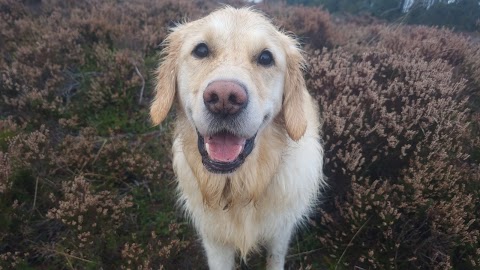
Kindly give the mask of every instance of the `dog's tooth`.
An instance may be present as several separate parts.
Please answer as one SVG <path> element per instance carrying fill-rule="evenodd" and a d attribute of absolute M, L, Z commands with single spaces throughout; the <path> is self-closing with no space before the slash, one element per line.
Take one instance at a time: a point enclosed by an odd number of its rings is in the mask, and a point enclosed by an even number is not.
<path fill-rule="evenodd" d="M 208 155 L 212 154 L 211 153 L 210 144 L 209 143 L 205 143 L 205 148 L 207 152 Z"/>

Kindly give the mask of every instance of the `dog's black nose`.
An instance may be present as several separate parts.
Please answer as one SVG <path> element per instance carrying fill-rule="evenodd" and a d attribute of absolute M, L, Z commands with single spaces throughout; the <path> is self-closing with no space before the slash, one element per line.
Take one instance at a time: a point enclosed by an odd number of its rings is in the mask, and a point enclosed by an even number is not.
<path fill-rule="evenodd" d="M 248 96 L 246 91 L 244 87 L 237 82 L 229 81 L 216 81 L 209 84 L 205 90 L 203 96 L 204 102 L 209 111 L 215 114 L 220 114 L 225 116 L 234 114 L 238 112 L 246 106 L 248 101 Z"/>

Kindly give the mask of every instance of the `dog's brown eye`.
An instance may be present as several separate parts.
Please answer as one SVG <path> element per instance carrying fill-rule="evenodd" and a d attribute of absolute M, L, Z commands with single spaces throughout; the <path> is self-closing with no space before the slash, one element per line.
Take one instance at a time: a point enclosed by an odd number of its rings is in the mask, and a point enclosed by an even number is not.
<path fill-rule="evenodd" d="M 192 53 L 197 57 L 200 58 L 204 58 L 208 56 L 209 55 L 209 51 L 208 46 L 204 43 L 199 43 L 194 49 Z"/>
<path fill-rule="evenodd" d="M 269 66 L 273 64 L 274 60 L 272 55 L 270 51 L 266 50 L 265 50 L 263 51 L 262 51 L 260 55 L 259 55 L 257 60 L 258 64 L 265 66 Z"/>

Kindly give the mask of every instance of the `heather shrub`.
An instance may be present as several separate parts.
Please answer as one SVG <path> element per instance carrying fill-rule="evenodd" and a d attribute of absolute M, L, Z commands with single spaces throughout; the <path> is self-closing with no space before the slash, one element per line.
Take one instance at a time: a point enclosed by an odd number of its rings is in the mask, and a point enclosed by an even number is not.
<path fill-rule="evenodd" d="M 134 3 L 113 1 L 21 1 L 0 0 L 0 149 L 0 270 L 22 267 L 46 267 L 74 269 L 96 268 L 155 269 L 165 267 L 170 268 L 174 260 L 197 261 L 199 254 L 179 255 L 180 251 L 191 248 L 187 237 L 190 233 L 182 223 L 178 223 L 174 203 L 171 166 L 169 155 L 169 125 L 164 125 L 161 130 L 152 128 L 148 118 L 148 107 L 151 94 L 151 71 L 158 61 L 156 54 L 169 26 L 185 17 L 198 17 L 214 7 L 214 3 L 201 1 L 138 1 Z"/>
<path fill-rule="evenodd" d="M 399 53 L 413 51 L 417 50 L 420 57 L 428 61 L 437 59 L 441 59 L 446 61 L 453 66 L 459 65 L 465 61 L 465 57 L 469 52 L 468 48 L 472 45 L 465 37 L 460 34 L 454 34 L 451 30 L 434 28 L 423 26 L 406 26 L 382 32 L 382 37 L 380 43 L 385 47 L 395 52 Z"/>
<path fill-rule="evenodd" d="M 380 43 L 358 54 L 344 49 L 329 51 L 317 51 L 310 59 L 309 87 L 314 90 L 320 105 L 324 121 L 326 161 L 325 172 L 332 183 L 334 198 L 321 212 L 320 231 L 317 237 L 328 250 L 328 254 L 339 266 L 384 269 L 401 269 L 433 267 L 437 269 L 449 269 L 453 267 L 474 267 L 479 265 L 478 258 L 480 225 L 477 220 L 479 200 L 478 186 L 480 178 L 478 169 L 469 158 L 470 153 L 479 142 L 478 137 L 472 137 L 471 111 L 464 92 L 467 88 L 467 81 L 455 75 L 449 58 L 440 53 L 435 54 L 435 58 L 428 57 L 420 50 L 394 50 Z"/>
<path fill-rule="evenodd" d="M 109 191 L 94 192 L 90 183 L 82 176 L 78 176 L 72 181 L 67 181 L 62 183 L 61 193 L 64 195 L 58 199 L 51 193 L 50 198 L 55 206 L 47 211 L 46 217 L 60 224 L 55 224 L 50 226 L 56 226 L 55 236 L 54 240 L 58 240 L 54 247 L 49 249 L 48 245 L 40 249 L 44 257 L 59 255 L 64 257 L 63 265 L 69 265 L 73 268 L 77 268 L 87 262 L 95 266 L 95 262 L 102 261 L 102 258 L 98 258 L 100 247 L 104 246 L 107 241 L 113 238 L 120 226 L 122 226 L 126 217 L 125 209 L 132 207 L 131 197 L 116 198 L 118 197 Z M 72 258 L 89 258 L 80 260 L 71 261 Z"/>
<path fill-rule="evenodd" d="M 274 5 L 264 5 L 259 7 L 273 18 L 274 23 L 295 34 L 304 45 L 316 48 L 329 47 L 336 42 L 336 34 L 333 28 L 329 13 L 319 8 L 309 8 L 296 6 Z"/>
<path fill-rule="evenodd" d="M 0 90 L 2 94 L 0 102 L 2 112 L 12 114 L 16 119 L 38 125 L 47 117 L 51 117 L 60 113 L 62 101 L 60 93 L 63 85 L 63 72 L 69 65 L 81 65 L 83 58 L 82 49 L 76 41 L 78 37 L 78 31 L 70 28 L 66 18 L 57 12 L 53 12 L 48 16 L 43 16 L 32 19 L 31 9 L 14 1 L 4 0 L 0 5 L 0 19 L 2 23 L 0 34 L 3 43 L 0 47 L 0 53 L 3 57 L 0 63 L 3 67 L 0 73 Z M 68 54 L 68 58 L 62 57 Z"/>
<path fill-rule="evenodd" d="M 11 170 L 8 157 L 5 153 L 1 152 L 0 153 L 0 163 L 1 167 L 0 174 L 0 193 L 3 193 L 7 191 L 10 187 L 9 178 L 10 173 L 11 175 Z"/>
<path fill-rule="evenodd" d="M 135 235 L 133 236 L 133 242 L 127 243 L 122 247 L 121 254 L 122 262 L 121 269 L 167 269 L 179 267 L 186 262 L 184 255 L 180 254 L 191 244 L 188 240 L 181 239 L 177 236 L 181 235 L 182 225 L 175 223 L 170 223 L 168 226 L 168 231 L 169 237 L 162 242 L 153 230 L 150 236 L 142 245 L 134 241 L 138 241 Z M 190 268 L 194 267 L 199 268 L 199 266 L 189 265 L 183 265 L 185 266 L 180 268 Z M 179 257 L 178 261 L 171 258 Z M 174 261 L 169 263 L 163 263 L 166 261 Z"/>

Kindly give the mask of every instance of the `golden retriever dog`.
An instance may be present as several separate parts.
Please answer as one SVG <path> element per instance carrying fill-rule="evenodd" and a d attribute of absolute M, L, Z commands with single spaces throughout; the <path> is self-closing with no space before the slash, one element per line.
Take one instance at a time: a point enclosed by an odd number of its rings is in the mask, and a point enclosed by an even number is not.
<path fill-rule="evenodd" d="M 320 187 L 325 184 L 322 172 L 323 152 L 319 134 L 320 124 L 317 105 L 307 91 L 303 75 L 304 60 L 296 40 L 279 30 L 262 14 L 249 8 L 224 7 L 199 20 L 177 25 L 164 41 L 163 60 L 156 72 L 156 95 L 151 106 L 151 118 L 154 124 L 159 124 L 164 120 L 173 103 L 177 106 L 173 147 L 173 165 L 177 177 L 180 201 L 200 234 L 210 269 L 234 269 L 236 252 L 245 260 L 248 253 L 262 246 L 267 250 L 267 269 L 283 269 L 291 235 L 315 204 Z"/>

